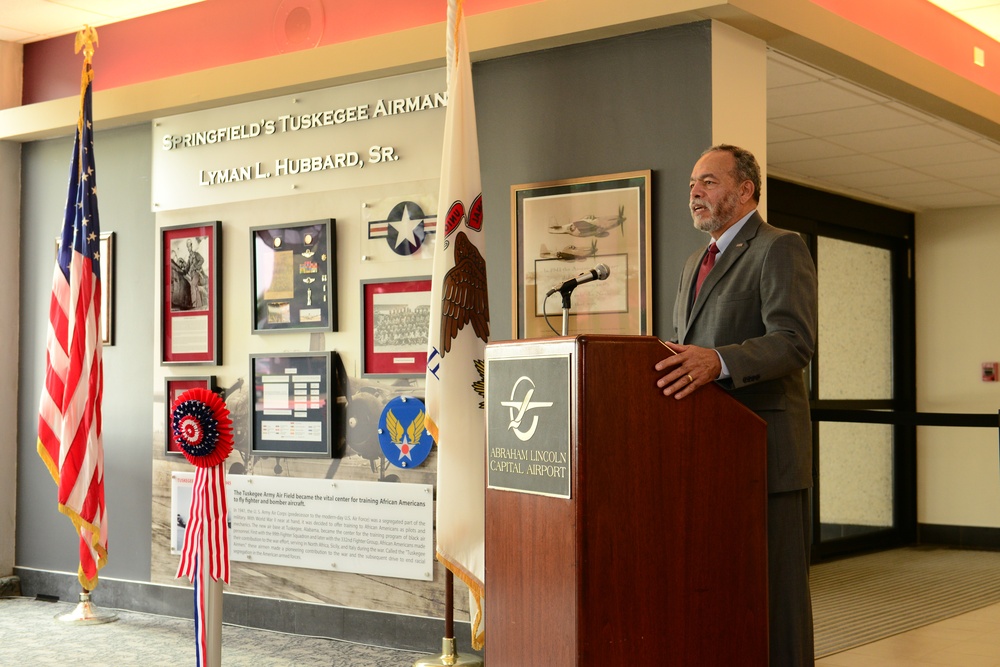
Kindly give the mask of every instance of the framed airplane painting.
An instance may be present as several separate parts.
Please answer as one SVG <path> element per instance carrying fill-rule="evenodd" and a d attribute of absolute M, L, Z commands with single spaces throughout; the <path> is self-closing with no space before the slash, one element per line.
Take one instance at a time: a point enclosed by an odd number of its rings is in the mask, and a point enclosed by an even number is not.
<path fill-rule="evenodd" d="M 630 335 L 647 335 L 651 333 L 650 214 L 650 170 L 511 186 L 514 291 L 513 308 L 514 339 L 560 336 L 563 300 L 557 288 L 568 280 L 603 264 L 608 270 L 604 278 L 581 285 L 571 293 L 568 320 L 568 334 L 591 333 Z"/>

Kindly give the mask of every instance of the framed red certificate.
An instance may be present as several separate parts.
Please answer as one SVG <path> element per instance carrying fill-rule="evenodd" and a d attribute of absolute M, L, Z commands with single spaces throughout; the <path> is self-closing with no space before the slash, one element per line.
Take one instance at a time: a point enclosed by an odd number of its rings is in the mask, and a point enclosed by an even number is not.
<path fill-rule="evenodd" d="M 161 228 L 161 364 L 217 365 L 221 363 L 221 294 L 219 288 L 220 266 L 221 222 L 214 222 Z"/>

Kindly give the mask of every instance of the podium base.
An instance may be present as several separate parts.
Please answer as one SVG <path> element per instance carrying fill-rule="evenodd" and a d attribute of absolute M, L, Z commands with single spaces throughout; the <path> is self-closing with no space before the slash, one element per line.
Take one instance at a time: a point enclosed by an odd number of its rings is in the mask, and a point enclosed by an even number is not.
<path fill-rule="evenodd" d="M 412 667 L 432 667 L 445 666 L 449 667 L 454 666 L 470 667 L 475 666 L 481 667 L 484 663 L 481 659 L 475 656 L 459 656 L 456 651 L 454 638 L 442 638 L 442 655 L 436 658 L 428 658 L 417 660 Z"/>
<path fill-rule="evenodd" d="M 114 613 L 101 610 L 90 602 L 90 596 L 88 592 L 81 592 L 80 597 L 80 601 L 73 611 L 55 616 L 56 620 L 69 624 L 77 625 L 98 624 L 113 622 L 118 620 L 118 616 Z"/>

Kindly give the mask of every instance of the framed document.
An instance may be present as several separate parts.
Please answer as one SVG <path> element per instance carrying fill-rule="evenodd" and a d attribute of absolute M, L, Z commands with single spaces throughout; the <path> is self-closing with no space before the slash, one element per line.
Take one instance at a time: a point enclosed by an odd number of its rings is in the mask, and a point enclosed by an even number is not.
<path fill-rule="evenodd" d="M 336 246 L 334 219 L 301 223 L 250 228 L 252 268 L 253 333 L 304 332 L 325 332 L 337 330 Z"/>
<path fill-rule="evenodd" d="M 361 281 L 362 325 L 362 377 L 383 376 L 409 377 L 423 374 L 426 370 L 430 316 L 430 301 L 431 281 L 429 277 Z"/>
<path fill-rule="evenodd" d="M 207 223 L 165 227 L 161 231 L 161 364 L 199 364 L 216 365 L 221 363 L 221 292 L 218 287 L 220 268 L 221 223 L 217 221 Z"/>
<path fill-rule="evenodd" d="M 114 231 L 108 231 L 100 233 L 99 246 L 100 257 L 102 310 L 101 315 L 101 336 L 103 345 L 110 346 L 114 344 L 114 254 Z"/>
<path fill-rule="evenodd" d="M 331 422 L 333 412 L 331 407 L 335 391 L 330 385 L 332 362 L 335 352 L 306 353 L 256 354 L 250 356 L 250 376 L 253 380 L 254 393 L 252 410 L 251 453 L 255 455 L 289 457 L 332 457 L 331 434 L 336 432 Z"/>
<path fill-rule="evenodd" d="M 557 291 L 551 299 L 547 293 L 565 281 L 604 264 L 609 270 L 606 278 L 583 286 L 572 294 L 569 316 L 569 334 L 596 333 L 631 335 L 651 334 L 650 205 L 650 170 L 584 178 L 511 186 L 511 201 L 513 240 L 513 335 L 517 339 L 556 336 L 546 323 L 546 314 L 557 331 L 561 321 L 562 302 Z"/>
<path fill-rule="evenodd" d="M 190 389 L 203 388 L 215 392 L 215 376 L 200 376 L 198 377 L 169 377 L 165 379 L 165 388 L 164 392 L 165 412 L 164 430 L 165 434 L 165 454 L 183 456 L 183 450 L 172 441 L 172 407 L 177 398 Z"/>

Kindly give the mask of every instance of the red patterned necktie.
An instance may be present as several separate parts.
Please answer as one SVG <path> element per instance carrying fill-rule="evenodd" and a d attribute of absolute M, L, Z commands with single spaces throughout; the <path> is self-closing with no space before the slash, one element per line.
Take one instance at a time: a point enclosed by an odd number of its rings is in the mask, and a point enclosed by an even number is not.
<path fill-rule="evenodd" d="M 720 251 L 714 241 L 709 244 L 708 251 L 702 261 L 697 278 L 694 295 L 696 299 L 703 283 L 715 264 L 716 256 Z"/>

